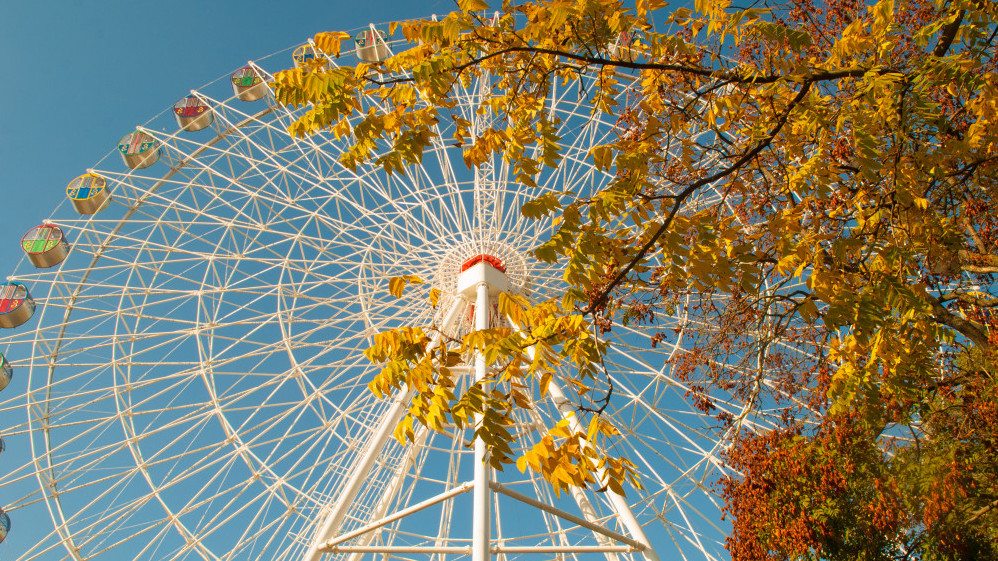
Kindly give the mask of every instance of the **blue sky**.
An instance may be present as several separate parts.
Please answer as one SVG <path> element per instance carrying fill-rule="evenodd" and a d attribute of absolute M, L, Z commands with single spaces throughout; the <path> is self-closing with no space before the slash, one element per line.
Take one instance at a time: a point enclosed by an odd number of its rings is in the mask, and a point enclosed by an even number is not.
<path fill-rule="evenodd" d="M 448 12 L 454 4 L 446 0 L 369 2 L 324 1 L 312 0 L 282 3 L 262 0 L 218 1 L 177 0 L 170 2 L 108 0 L 62 1 L 4 2 L 0 23 L 0 74 L 5 78 L 0 119 L 0 279 L 31 267 L 20 250 L 19 239 L 28 229 L 57 214 L 73 213 L 66 200 L 66 184 L 113 150 L 119 139 L 196 89 L 256 59 L 295 46 L 321 30 L 352 30 L 366 25 Z M 24 535 L 50 525 L 49 520 L 25 520 L 23 511 L 14 515 L 13 532 L 21 532 L 19 539 L 0 545 L 0 558 L 20 554 L 11 543 L 29 544 L 32 539 Z M 27 459 L 26 451 L 8 447 L 0 466 L 22 465 Z M 16 420 L 0 418 L 0 428 Z M 15 498 L 3 496 L 0 505 Z"/>
<path fill-rule="evenodd" d="M 375 23 L 446 13 L 455 6 L 451 0 L 352 2 L 341 0 L 279 2 L 259 0 L 175 0 L 171 2 L 109 0 L 61 1 L 5 2 L 0 20 L 0 75 L 4 76 L 4 103 L 0 113 L 0 256 L 0 278 L 11 274 L 22 257 L 18 242 L 25 231 L 51 216 L 65 197 L 65 185 L 114 148 L 118 140 L 189 92 L 256 59 L 298 44 L 319 31 L 337 29 L 348 30 Z"/>
<path fill-rule="evenodd" d="M 353 30 L 369 24 L 445 13 L 454 8 L 453 0 L 350 2 L 342 0 L 312 0 L 290 3 L 256 0 L 145 2 L 106 0 L 66 2 L 8 2 L 0 17 L 0 71 L 5 78 L 6 102 L 0 112 L 0 207 L 0 277 L 31 267 L 23 258 L 18 242 L 25 231 L 54 215 L 61 204 L 61 216 L 72 212 L 66 200 L 65 185 L 114 150 L 119 139 L 169 107 L 193 90 L 228 74 L 247 63 L 300 44 L 320 30 Z M 13 532 L 31 531 L 23 516 L 13 521 Z M 23 464 L 12 456 L 16 451 L 9 449 L 0 466 Z M 0 558 L 7 559 L 13 545 L 14 539 L 0 547 Z M 12 498 L 0 495 L 0 505 Z"/>

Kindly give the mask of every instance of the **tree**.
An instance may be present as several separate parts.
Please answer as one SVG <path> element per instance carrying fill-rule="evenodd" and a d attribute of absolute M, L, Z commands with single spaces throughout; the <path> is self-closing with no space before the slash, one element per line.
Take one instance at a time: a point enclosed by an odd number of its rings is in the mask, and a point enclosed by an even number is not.
<path fill-rule="evenodd" d="M 583 391 L 599 386 L 604 342 L 589 329 L 604 333 L 627 321 L 656 327 L 656 312 L 676 305 L 679 298 L 698 298 L 686 311 L 718 329 L 689 337 L 682 367 L 707 374 L 712 384 L 692 387 L 689 400 L 720 423 L 739 428 L 740 420 L 713 411 L 712 388 L 752 393 L 761 387 L 744 369 L 716 367 L 718 353 L 755 358 L 776 376 L 763 398 L 784 407 L 783 427 L 764 434 L 743 429 L 727 455 L 735 474 L 718 483 L 735 526 L 728 545 L 735 559 L 886 558 L 983 558 L 995 555 L 998 508 L 994 281 L 998 266 L 998 159 L 998 84 L 995 53 L 998 5 L 987 1 L 761 1 L 743 10 L 724 0 L 697 0 L 694 9 L 670 9 L 660 0 L 639 0 L 633 10 L 614 0 L 542 0 L 517 6 L 505 1 L 494 18 L 476 15 L 491 7 L 480 0 L 459 0 L 460 9 L 439 21 L 404 22 L 399 27 L 411 46 L 383 63 L 333 68 L 318 63 L 274 76 L 280 102 L 311 107 L 290 129 L 301 136 L 326 128 L 353 141 L 342 162 L 349 166 L 374 158 L 390 172 L 403 173 L 432 141 L 432 126 L 457 83 L 485 72 L 495 77 L 484 108 L 503 124 L 476 134 L 461 128 L 455 134 L 469 166 L 481 165 L 494 155 L 506 159 L 526 186 L 540 166 L 560 166 L 559 141 L 541 108 L 553 85 L 594 77 L 596 86 L 585 93 L 594 111 L 616 114 L 624 128 L 616 141 L 591 148 L 592 163 L 614 172 L 614 180 L 567 204 L 543 195 L 522 207 L 527 217 L 558 216 L 558 227 L 536 253 L 538 259 L 563 262 L 570 289 L 561 301 L 534 303 L 509 295 L 500 304 L 523 323 L 524 331 L 488 330 L 431 350 L 427 330 L 417 326 L 381 333 L 368 356 L 386 367 L 370 386 L 381 395 L 407 384 L 421 393 L 399 431 L 402 438 L 416 420 L 434 428 L 442 418 L 466 426 L 475 412 L 498 411 L 478 431 L 489 436 L 494 466 L 512 462 L 504 419 L 526 399 L 517 386 L 546 379 L 556 361 L 572 363 Z M 622 490 L 626 480 L 638 485 L 629 461 L 602 452 L 617 430 L 599 416 L 599 401 L 582 408 L 591 422 L 587 435 L 556 426 L 543 445 L 517 460 L 519 468 L 538 470 L 558 488 L 590 484 Z M 454 396 L 447 366 L 472 350 L 488 353 L 504 365 L 490 380 Z M 614 106 L 622 72 L 641 77 L 630 105 Z M 686 203 L 709 185 L 725 194 L 715 205 L 690 209 Z M 317 34 L 316 45 L 335 57 L 345 33 Z M 383 100 L 384 111 L 362 111 L 356 100 L 360 91 Z M 776 341 L 790 341 L 802 352 L 790 353 L 768 348 Z M 818 480 L 802 495 L 792 483 Z M 529 360 L 524 351 L 533 345 L 543 360 Z M 647 343 L 653 345 L 671 336 L 663 329 Z"/>

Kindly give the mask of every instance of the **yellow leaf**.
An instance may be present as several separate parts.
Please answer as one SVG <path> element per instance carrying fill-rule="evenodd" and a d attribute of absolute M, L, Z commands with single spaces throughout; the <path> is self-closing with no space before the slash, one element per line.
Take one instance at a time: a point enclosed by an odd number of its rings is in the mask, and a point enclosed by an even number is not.
<path fill-rule="evenodd" d="M 402 277 L 393 277 L 389 279 L 389 290 L 390 294 L 399 299 L 403 294 L 405 288 L 406 280 Z"/>
<path fill-rule="evenodd" d="M 553 377 L 552 372 L 546 371 L 542 374 L 539 386 L 540 386 L 540 396 L 544 397 L 548 395 L 548 390 Z"/>
<path fill-rule="evenodd" d="M 571 436 L 572 434 L 568 427 L 569 423 L 568 419 L 564 419 L 558 423 L 547 432 L 553 436 L 566 438 Z"/>
<path fill-rule="evenodd" d="M 459 0 L 458 4 L 460 9 L 464 12 L 484 11 L 489 9 L 489 5 L 481 0 Z"/>
<path fill-rule="evenodd" d="M 314 42 L 319 49 L 328 54 L 338 57 L 340 53 L 342 40 L 350 38 L 349 34 L 342 32 L 322 32 L 315 35 Z"/>
<path fill-rule="evenodd" d="M 614 157 L 614 152 L 609 146 L 601 145 L 592 148 L 590 151 L 593 161 L 597 168 L 602 171 L 607 170 L 611 167 Z"/>
<path fill-rule="evenodd" d="M 591 442 L 595 440 L 596 435 L 599 430 L 598 424 L 600 419 L 599 417 L 593 417 L 589 424 L 587 432 L 587 440 Z"/>

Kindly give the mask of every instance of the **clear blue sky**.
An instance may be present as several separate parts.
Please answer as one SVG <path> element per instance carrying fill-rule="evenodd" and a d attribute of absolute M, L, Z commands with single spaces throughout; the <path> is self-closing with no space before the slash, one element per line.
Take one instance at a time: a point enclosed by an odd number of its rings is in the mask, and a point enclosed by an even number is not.
<path fill-rule="evenodd" d="M 65 185 L 113 149 L 119 139 L 193 90 L 258 58 L 294 46 L 320 31 L 336 29 L 348 30 L 375 23 L 446 13 L 455 7 L 453 0 L 386 1 L 306 0 L 283 2 L 256 0 L 175 0 L 168 2 L 110 0 L 52 1 L 4 2 L 0 25 L 0 74 L 5 78 L 0 120 L 0 279 L 12 274 L 21 257 L 19 241 L 24 232 L 50 216 L 65 197 Z"/>
<path fill-rule="evenodd" d="M 308 0 L 289 2 L 254 0 L 175 0 L 168 2 L 109 0 L 3 1 L 0 17 L 0 75 L 4 76 L 3 99 L 0 118 L 0 280 L 14 273 L 19 262 L 24 270 L 32 267 L 22 257 L 19 240 L 28 229 L 51 217 L 66 198 L 65 185 L 114 149 L 119 139 L 193 90 L 254 60 L 301 43 L 317 32 L 334 29 L 351 30 L 373 23 L 446 13 L 455 5 L 447 0 L 361 2 L 341 0 Z M 28 545 L 30 533 L 51 531 L 49 519 L 25 520 L 23 511 L 14 515 L 13 530 L 22 534 L 0 546 L 0 557 L 23 553 L 9 549 L 13 541 Z M 8 447 L 0 466 L 23 465 L 28 459 L 26 450 Z M 15 499 L 10 489 L 0 499 L 0 505 Z M 59 214 L 73 213 L 67 203 Z M 0 429 L 13 420 L 0 418 Z"/>

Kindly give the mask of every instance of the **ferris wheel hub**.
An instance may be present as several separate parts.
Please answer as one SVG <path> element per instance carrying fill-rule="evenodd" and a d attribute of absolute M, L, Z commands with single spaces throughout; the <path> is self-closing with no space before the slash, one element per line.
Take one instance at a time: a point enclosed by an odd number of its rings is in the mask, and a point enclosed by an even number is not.
<path fill-rule="evenodd" d="M 501 277 L 487 282 L 494 282 L 498 288 L 489 291 L 494 295 L 500 291 L 520 293 L 529 292 L 530 267 L 526 249 L 522 244 L 499 240 L 484 233 L 476 233 L 463 241 L 451 240 L 441 240 L 439 252 L 444 256 L 435 267 L 435 272 L 432 278 L 432 285 L 446 295 L 469 297 L 464 292 L 467 287 L 462 279 L 471 278 L 465 275 L 475 267 L 486 265 Z M 469 298 L 474 299 L 474 293 Z"/>
<path fill-rule="evenodd" d="M 465 261 L 461 272 L 458 277 L 457 292 L 469 299 L 475 299 L 477 287 L 484 282 L 489 288 L 489 295 L 492 296 L 509 290 L 510 284 L 509 280 L 505 273 L 505 268 L 499 259 L 491 255 L 481 254 Z"/>

